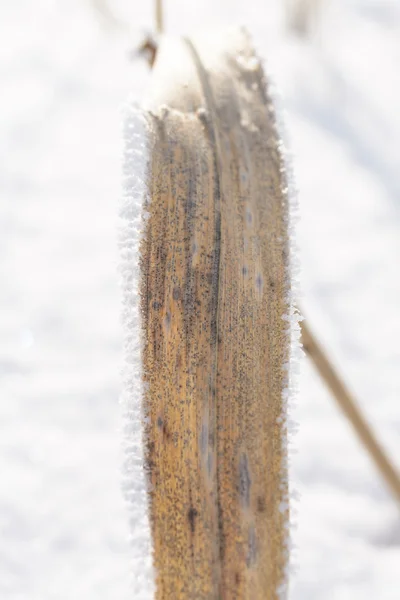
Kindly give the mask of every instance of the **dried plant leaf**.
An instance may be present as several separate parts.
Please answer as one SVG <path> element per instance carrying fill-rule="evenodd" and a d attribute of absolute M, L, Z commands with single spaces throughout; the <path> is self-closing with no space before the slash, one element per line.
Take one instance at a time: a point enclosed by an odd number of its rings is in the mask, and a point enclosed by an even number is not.
<path fill-rule="evenodd" d="M 140 289 L 144 345 L 143 352 L 146 464 L 150 488 L 150 517 L 156 574 L 156 599 L 270 600 L 284 595 L 287 568 L 288 502 L 284 391 L 287 386 L 290 337 L 285 316 L 289 314 L 288 245 L 288 203 L 274 114 L 263 70 L 243 30 L 195 39 L 162 39 L 153 72 L 153 88 L 149 99 L 151 164 L 148 185 L 147 219 L 140 249 L 141 262 Z"/>

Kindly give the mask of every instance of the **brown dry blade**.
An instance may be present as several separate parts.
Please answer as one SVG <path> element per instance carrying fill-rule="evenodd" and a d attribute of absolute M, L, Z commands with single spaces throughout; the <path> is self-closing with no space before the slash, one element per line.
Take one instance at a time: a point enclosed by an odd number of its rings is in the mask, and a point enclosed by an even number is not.
<path fill-rule="evenodd" d="M 286 582 L 288 525 L 286 435 L 283 400 L 289 356 L 289 332 L 283 316 L 289 313 L 288 246 L 288 206 L 274 115 L 263 71 L 243 30 L 189 40 L 163 39 L 157 52 L 151 96 L 151 172 L 149 182 L 149 214 L 141 248 L 141 306 L 144 335 L 143 370 L 145 385 L 146 439 L 146 461 L 150 483 L 150 518 L 153 541 L 157 599 L 275 600 Z"/>

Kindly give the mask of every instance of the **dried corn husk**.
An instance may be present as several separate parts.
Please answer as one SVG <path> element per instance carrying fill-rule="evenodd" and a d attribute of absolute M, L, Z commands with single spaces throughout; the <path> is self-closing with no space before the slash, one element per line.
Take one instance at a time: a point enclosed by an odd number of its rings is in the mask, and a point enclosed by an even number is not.
<path fill-rule="evenodd" d="M 144 418 L 144 454 L 148 485 L 149 515 L 155 572 L 155 599 L 267 600 L 285 596 L 288 555 L 287 542 L 289 518 L 286 443 L 286 402 L 290 340 L 288 322 L 290 295 L 287 187 L 273 109 L 263 69 L 243 30 L 228 33 L 188 39 L 163 38 L 156 56 L 146 119 L 150 158 L 143 209 L 143 230 L 139 249 L 140 269 L 138 278 L 142 340 L 139 382 Z M 129 310 L 133 286 L 129 264 L 136 256 L 128 252 L 125 256 L 126 322 L 131 324 Z M 134 230 L 128 192 L 124 215 L 131 224 L 125 232 L 124 250 L 132 247 L 128 233 Z M 127 161 L 127 179 L 133 158 Z"/>

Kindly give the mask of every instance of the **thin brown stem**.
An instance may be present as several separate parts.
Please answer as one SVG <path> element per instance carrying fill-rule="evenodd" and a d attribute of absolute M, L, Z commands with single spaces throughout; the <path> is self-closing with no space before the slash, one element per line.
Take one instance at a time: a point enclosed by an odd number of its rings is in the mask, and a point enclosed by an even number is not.
<path fill-rule="evenodd" d="M 370 426 L 362 414 L 356 402 L 335 370 L 323 350 L 310 330 L 306 322 L 304 320 L 301 325 L 302 329 L 302 341 L 304 349 L 307 354 L 313 362 L 319 374 L 331 391 L 338 404 L 351 423 L 361 441 L 383 477 L 398 503 L 400 504 L 400 479 L 399 474 L 389 459 L 382 447 L 377 440 Z"/>
<path fill-rule="evenodd" d="M 155 0 L 155 13 L 156 27 L 157 33 L 161 34 L 162 33 L 164 32 L 164 23 L 163 4 L 163 0 Z"/>

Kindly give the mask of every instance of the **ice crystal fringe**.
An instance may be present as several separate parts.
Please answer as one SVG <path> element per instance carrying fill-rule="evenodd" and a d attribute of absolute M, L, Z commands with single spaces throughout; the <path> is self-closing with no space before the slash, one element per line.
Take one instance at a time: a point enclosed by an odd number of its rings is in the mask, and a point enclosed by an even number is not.
<path fill-rule="evenodd" d="M 273 102 L 277 129 L 280 141 L 280 152 L 282 159 L 282 164 L 281 168 L 286 186 L 284 193 L 288 206 L 288 221 L 287 225 L 289 252 L 289 260 L 287 277 L 290 284 L 288 301 L 289 311 L 284 317 L 288 323 L 290 339 L 290 355 L 289 359 L 287 385 L 283 392 L 283 409 L 286 413 L 284 417 L 286 421 L 288 469 L 290 475 L 290 457 L 293 447 L 293 437 L 297 432 L 298 424 L 291 418 L 291 414 L 295 407 L 298 394 L 298 386 L 300 367 L 300 363 L 303 353 L 300 342 L 300 323 L 302 319 L 297 305 L 300 294 L 300 266 L 298 250 L 296 239 L 296 226 L 299 218 L 298 197 L 293 168 L 293 158 L 289 150 L 288 136 L 284 119 L 283 103 L 274 81 L 273 75 L 267 70 L 268 91 Z M 298 498 L 298 494 L 294 488 L 290 477 L 289 482 L 289 494 L 291 502 L 290 517 L 287 544 L 290 560 L 288 564 L 287 583 L 288 585 L 289 575 L 295 571 L 295 562 L 293 554 L 294 547 L 291 537 L 291 533 L 295 527 L 295 520 L 296 510 L 292 505 Z M 286 588 L 281 590 L 281 596 L 282 600 L 287 597 L 287 584 Z"/>
<path fill-rule="evenodd" d="M 151 536 L 148 513 L 147 486 L 144 465 L 143 423 L 147 416 L 143 414 L 143 385 L 141 369 L 142 361 L 142 332 L 140 320 L 139 275 L 139 250 L 142 233 L 146 218 L 145 206 L 150 158 L 146 117 L 143 113 L 132 101 L 124 110 L 124 137 L 123 192 L 119 212 L 120 221 L 119 232 L 120 266 L 123 305 L 122 316 L 124 335 L 124 353 L 123 390 L 121 400 L 124 422 L 124 453 L 125 459 L 123 479 L 123 491 L 129 507 L 130 529 L 132 539 L 133 581 L 133 599 L 138 600 L 151 600 L 154 596 L 154 575 L 152 565 L 152 553 Z"/>
<path fill-rule="evenodd" d="M 261 60 L 266 79 L 267 97 L 271 99 L 275 126 L 280 141 L 281 171 L 285 187 L 282 191 L 288 208 L 287 215 L 288 246 L 289 256 L 287 276 L 289 284 L 287 303 L 289 308 L 288 314 L 282 317 L 288 322 L 288 333 L 290 337 L 290 350 L 289 363 L 286 367 L 287 371 L 286 387 L 282 390 L 283 408 L 282 420 L 285 424 L 287 439 L 286 457 L 288 469 L 290 473 L 290 455 L 295 452 L 293 445 L 293 436 L 297 433 L 298 425 L 295 421 L 291 419 L 291 414 L 296 405 L 301 360 L 303 356 L 303 352 L 300 342 L 300 323 L 302 319 L 297 303 L 300 296 L 300 267 L 299 254 L 296 239 L 296 229 L 299 218 L 298 195 L 293 166 L 293 157 L 290 151 L 289 137 L 285 123 L 285 112 L 282 99 L 274 78 L 270 65 Z M 289 576 L 296 572 L 296 564 L 293 552 L 295 548 L 291 536 L 296 524 L 295 516 L 296 510 L 293 505 L 300 497 L 289 478 L 289 498 L 287 498 L 287 506 L 290 502 L 290 517 L 286 545 L 289 559 L 285 582 L 278 591 L 281 600 L 286 600 L 288 594 Z M 262 56 L 256 45 L 256 57 Z"/>

